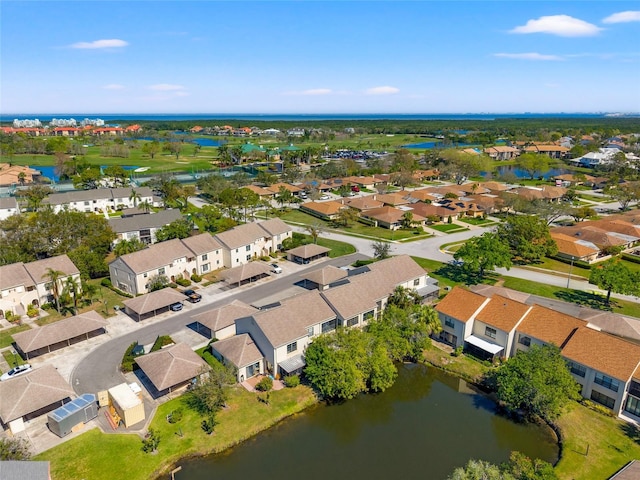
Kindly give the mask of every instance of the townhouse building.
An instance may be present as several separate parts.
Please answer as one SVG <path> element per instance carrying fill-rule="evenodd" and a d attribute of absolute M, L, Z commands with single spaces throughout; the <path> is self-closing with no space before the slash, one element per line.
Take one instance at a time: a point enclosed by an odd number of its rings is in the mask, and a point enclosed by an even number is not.
<path fill-rule="evenodd" d="M 137 207 L 137 205 L 147 202 L 150 206 L 154 204 L 153 193 L 149 187 L 139 187 L 137 188 L 125 187 L 120 188 L 81 190 L 53 194 L 43 201 L 44 204 L 50 204 L 55 214 L 65 209 L 82 212 L 90 212 L 99 213 Z"/>
<path fill-rule="evenodd" d="M 156 243 L 156 235 L 157 231 L 173 222 L 182 218 L 181 213 L 176 209 L 166 209 L 153 214 L 144 214 L 127 216 L 108 218 L 109 225 L 116 234 L 116 238 L 113 243 L 113 246 L 123 240 L 132 240 L 136 239 L 145 244 L 151 244 Z"/>
<path fill-rule="evenodd" d="M 8 218 L 13 215 L 20 213 L 19 205 L 15 197 L 0 197 L 0 221 Z"/>

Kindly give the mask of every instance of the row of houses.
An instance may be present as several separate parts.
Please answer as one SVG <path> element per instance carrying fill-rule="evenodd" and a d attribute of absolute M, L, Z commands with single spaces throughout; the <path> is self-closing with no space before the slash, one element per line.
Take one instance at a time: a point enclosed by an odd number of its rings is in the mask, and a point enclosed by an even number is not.
<path fill-rule="evenodd" d="M 293 230 L 281 220 L 277 218 L 265 221 L 247 223 L 215 235 L 205 233 L 182 239 L 175 239 L 151 245 L 140 251 L 120 256 L 109 265 L 112 284 L 123 291 L 135 295 L 147 293 L 150 279 L 157 275 L 164 275 L 172 281 L 183 278 L 189 278 L 192 274 L 202 275 L 221 268 L 233 268 L 247 263 L 257 258 L 270 255 L 282 249 L 282 245 L 285 240 L 292 237 Z"/>
<path fill-rule="evenodd" d="M 125 127 L 97 126 L 91 125 L 87 125 L 79 127 L 71 126 L 60 126 L 51 128 L 47 127 L 0 127 L 0 132 L 7 135 L 21 133 L 30 136 L 56 136 L 75 137 L 87 135 L 98 136 L 123 136 L 126 134 L 132 134 L 140 132 L 142 129 L 141 125 L 136 124 Z"/>
<path fill-rule="evenodd" d="M 50 205 L 55 213 L 65 210 L 76 211 L 90 213 L 90 212 L 97 213 L 112 212 L 129 208 L 134 208 L 142 204 L 150 206 L 160 206 L 161 202 L 159 198 L 153 195 L 152 190 L 148 187 L 123 187 L 119 188 L 104 188 L 85 190 L 76 190 L 60 193 L 53 193 L 43 200 L 43 205 Z"/>
<path fill-rule="evenodd" d="M 582 396 L 610 409 L 617 415 L 627 416 L 640 422 L 640 345 L 602 331 L 597 326 L 579 318 L 536 304 L 530 305 L 517 300 L 505 288 L 503 294 L 493 293 L 485 295 L 456 286 L 436 307 L 443 329 L 438 338 L 455 348 L 459 347 L 479 358 L 489 360 L 512 357 L 519 352 L 526 352 L 534 345 L 555 345 L 559 347 L 575 380 L 580 384 Z"/>

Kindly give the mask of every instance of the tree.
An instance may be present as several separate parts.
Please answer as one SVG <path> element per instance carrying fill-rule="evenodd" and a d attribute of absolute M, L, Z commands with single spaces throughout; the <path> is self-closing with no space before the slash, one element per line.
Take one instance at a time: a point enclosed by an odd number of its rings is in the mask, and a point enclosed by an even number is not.
<path fill-rule="evenodd" d="M 113 249 L 113 253 L 117 256 L 121 256 L 127 254 L 137 252 L 147 247 L 143 242 L 136 238 L 132 238 L 131 240 L 121 240 L 115 245 Z"/>
<path fill-rule="evenodd" d="M 20 191 L 20 194 L 27 199 L 28 208 L 32 211 L 37 211 L 40 207 L 43 200 L 49 195 L 56 192 L 50 187 L 45 185 L 40 185 L 36 184 L 31 186 L 25 190 Z"/>
<path fill-rule="evenodd" d="M 550 158 L 546 154 L 525 153 L 516 158 L 516 163 L 517 167 L 524 171 L 529 175 L 530 179 L 533 179 L 536 173 L 542 174 L 548 171 L 549 169 Z"/>
<path fill-rule="evenodd" d="M 162 149 L 161 143 L 156 140 L 152 140 L 154 141 L 145 142 L 142 146 L 141 151 L 142 149 L 142 153 L 149 155 L 153 161 L 156 154 L 160 152 Z"/>
<path fill-rule="evenodd" d="M 30 459 L 31 455 L 29 443 L 25 438 L 15 437 L 11 438 L 0 438 L 0 461 L 25 461 Z"/>
<path fill-rule="evenodd" d="M 169 280 L 166 275 L 157 274 L 150 277 L 148 282 L 147 287 L 150 292 L 160 290 L 168 286 L 169 284 Z"/>
<path fill-rule="evenodd" d="M 139 204 L 139 206 L 144 212 L 149 213 L 152 207 L 152 205 L 148 200 L 144 200 L 143 202 Z"/>
<path fill-rule="evenodd" d="M 413 215 L 409 210 L 402 215 L 401 223 L 403 228 L 408 229 L 410 229 L 413 224 Z"/>
<path fill-rule="evenodd" d="M 561 414 L 570 400 L 577 400 L 579 396 L 579 386 L 573 378 L 562 356 L 559 348 L 554 345 L 532 345 L 528 351 L 519 353 L 500 366 L 495 372 L 493 379 L 497 387 L 496 393 L 499 400 L 509 411 L 520 411 L 526 416 L 530 418 L 537 416 L 547 421 L 553 421 Z"/>
<path fill-rule="evenodd" d="M 193 228 L 191 222 L 183 218 L 180 218 L 162 227 L 156 231 L 156 241 L 161 242 L 176 238 L 181 239 L 189 237 Z"/>
<path fill-rule="evenodd" d="M 47 289 L 51 291 L 53 297 L 56 304 L 56 309 L 60 314 L 60 305 L 59 300 L 61 292 L 61 279 L 65 273 L 59 270 L 54 269 L 49 267 L 43 277 L 44 278 L 48 279 Z"/>
<path fill-rule="evenodd" d="M 248 210 L 252 211 L 251 212 L 251 216 L 253 216 L 253 211 L 258 205 L 260 201 L 260 197 L 258 194 L 247 188 L 241 188 L 237 190 L 237 193 L 239 205 L 241 205 L 244 211 L 244 221 L 247 222 L 248 220 Z"/>
<path fill-rule="evenodd" d="M 138 206 L 138 202 L 141 200 L 141 196 L 140 195 L 136 190 L 132 188 L 131 191 L 129 198 L 130 201 L 133 201 L 134 205 L 134 207 L 137 207 Z"/>
<path fill-rule="evenodd" d="M 110 177 L 115 187 L 124 186 L 126 182 L 128 175 L 125 169 L 119 165 L 112 165 L 104 168 L 104 173 L 106 177 Z"/>
<path fill-rule="evenodd" d="M 283 186 L 279 186 L 278 193 L 275 198 L 277 202 L 281 205 L 281 209 L 284 210 L 284 204 L 290 203 L 293 199 L 293 195 L 292 192 Z"/>
<path fill-rule="evenodd" d="M 552 480 L 557 480 L 558 478 L 551 464 L 539 459 L 532 460 L 519 452 L 511 452 L 509 462 L 506 462 L 499 466 L 484 461 L 470 460 L 465 467 L 457 468 L 449 480 Z"/>
<path fill-rule="evenodd" d="M 500 267 L 509 269 L 512 265 L 511 258 L 511 251 L 508 245 L 501 240 L 496 233 L 486 232 L 482 235 L 477 237 L 473 237 L 464 243 L 454 254 L 454 259 L 464 261 L 465 268 L 478 271 L 479 277 L 484 277 L 485 271 L 490 270 L 496 267 Z"/>
<path fill-rule="evenodd" d="M 482 460 L 470 459 L 465 467 L 460 467 L 455 470 L 452 475 L 448 477 L 448 480 L 516 480 L 508 473 L 502 472 L 498 466 Z"/>
<path fill-rule="evenodd" d="M 73 303 L 74 311 L 74 315 L 78 315 L 78 303 L 80 299 L 82 288 L 81 282 L 79 278 L 75 278 L 72 276 L 68 276 L 65 281 L 64 284 L 63 294 L 70 297 L 70 298 Z"/>
<path fill-rule="evenodd" d="M 317 239 L 323 232 L 324 234 L 325 229 L 324 225 L 318 222 L 314 222 L 313 224 L 309 225 L 306 226 L 305 229 L 312 238 L 314 244 L 317 243 Z"/>
<path fill-rule="evenodd" d="M 99 183 L 102 176 L 99 168 L 95 167 L 92 167 L 85 169 L 77 175 L 72 178 L 74 188 L 86 190 L 95 189 L 99 188 Z"/>
<path fill-rule="evenodd" d="M 373 249 L 374 253 L 374 258 L 380 260 L 385 259 L 390 257 L 391 249 L 392 248 L 391 243 L 380 240 L 376 240 L 371 245 Z"/>
<path fill-rule="evenodd" d="M 156 452 L 158 448 L 160 442 L 160 438 L 157 432 L 153 428 L 149 428 L 147 433 L 142 441 L 143 445 L 142 449 L 145 453 Z"/>
<path fill-rule="evenodd" d="M 628 209 L 631 202 L 637 202 L 640 198 L 640 184 L 636 182 L 612 186 L 605 189 L 605 192 L 611 197 L 619 202 L 623 211 Z"/>
<path fill-rule="evenodd" d="M 358 214 L 356 210 L 351 208 L 341 208 L 338 212 L 334 221 L 338 224 L 347 227 L 354 221 L 358 218 Z"/>
<path fill-rule="evenodd" d="M 512 260 L 522 263 L 531 263 L 539 261 L 545 256 L 551 256 L 557 253 L 557 246 L 550 234 L 548 225 L 544 219 L 533 215 L 512 215 L 507 218 L 505 223 L 500 224 L 496 230 L 497 235 L 499 239 L 509 245 L 511 252 Z"/>
<path fill-rule="evenodd" d="M 535 200 L 531 203 L 526 203 L 525 210 L 520 210 L 539 217 L 545 219 L 547 225 L 550 225 L 557 220 L 562 217 L 571 215 L 573 208 L 569 204 L 562 202 L 550 202 L 542 200 Z"/>
<path fill-rule="evenodd" d="M 589 282 L 607 291 L 606 304 L 610 305 L 610 297 L 612 292 L 627 295 L 636 295 L 640 294 L 640 275 L 633 272 L 620 261 L 617 259 L 611 259 L 600 265 L 592 267 L 589 279 Z"/>
<path fill-rule="evenodd" d="M 18 175 L 18 181 L 21 186 L 24 186 L 26 178 L 26 173 L 24 172 L 20 172 Z"/>
<path fill-rule="evenodd" d="M 226 385 L 234 383 L 236 377 L 235 373 L 229 368 L 222 366 L 212 369 L 207 372 L 202 372 L 197 383 L 187 394 L 187 405 L 202 415 L 215 414 L 218 410 L 224 406 L 227 400 L 227 394 L 224 388 Z"/>
<path fill-rule="evenodd" d="M 177 195 L 180 202 L 180 210 L 186 211 L 188 207 L 188 201 L 189 197 L 192 197 L 196 195 L 196 189 L 195 185 L 184 185 L 178 189 Z"/>
<path fill-rule="evenodd" d="M 591 207 L 587 206 L 578 206 L 580 207 L 575 207 L 571 209 L 570 214 L 576 222 L 580 222 L 586 219 L 590 219 L 597 216 L 597 212 Z"/>

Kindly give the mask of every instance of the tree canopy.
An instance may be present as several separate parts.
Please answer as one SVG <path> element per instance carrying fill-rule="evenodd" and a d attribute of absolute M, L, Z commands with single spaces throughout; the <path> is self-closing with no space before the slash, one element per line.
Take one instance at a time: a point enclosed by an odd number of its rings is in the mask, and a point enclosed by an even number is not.
<path fill-rule="evenodd" d="M 505 223 L 500 224 L 496 230 L 499 239 L 508 244 L 511 251 L 512 259 L 519 263 L 531 263 L 539 261 L 545 256 L 550 256 L 557 253 L 557 246 L 550 234 L 549 227 L 544 219 L 533 215 L 512 215 L 507 218 Z"/>
<path fill-rule="evenodd" d="M 610 304 L 610 297 L 612 292 L 627 295 L 636 295 L 640 294 L 640 275 L 633 272 L 620 261 L 617 259 L 612 259 L 600 265 L 592 267 L 589 279 L 590 282 L 607 291 L 606 303 Z"/>
<path fill-rule="evenodd" d="M 454 259 L 464 261 L 465 268 L 478 271 L 480 278 L 484 276 L 486 270 L 490 270 L 496 267 L 510 268 L 512 264 L 511 259 L 511 251 L 508 245 L 500 239 L 496 233 L 491 232 L 487 232 L 482 235 L 477 237 L 473 237 L 464 243 L 459 250 L 454 253 Z"/>

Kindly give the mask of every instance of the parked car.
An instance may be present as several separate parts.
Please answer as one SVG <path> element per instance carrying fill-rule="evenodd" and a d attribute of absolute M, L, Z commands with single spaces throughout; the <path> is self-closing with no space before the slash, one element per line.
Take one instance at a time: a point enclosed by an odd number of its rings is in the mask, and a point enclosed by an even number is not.
<path fill-rule="evenodd" d="M 270 265 L 271 269 L 271 272 L 278 274 L 282 273 L 282 268 L 277 264 L 274 263 Z"/>
<path fill-rule="evenodd" d="M 171 304 L 170 307 L 169 307 L 171 311 L 178 311 L 182 310 L 183 306 L 184 305 L 180 302 L 178 302 Z"/>
<path fill-rule="evenodd" d="M 351 188 L 352 191 L 355 192 L 360 192 L 360 190 L 359 186 L 355 185 L 354 184 Z"/>
<path fill-rule="evenodd" d="M 328 200 L 331 198 L 328 195 L 324 194 L 319 198 L 322 200 Z"/>
<path fill-rule="evenodd" d="M 192 289 L 188 289 L 183 291 L 183 294 L 186 295 L 191 303 L 196 303 L 201 301 L 202 297 L 201 295 L 197 293 Z"/>
<path fill-rule="evenodd" d="M 22 365 L 16 366 L 0 376 L 0 381 L 6 381 L 26 373 L 32 370 L 31 364 L 24 364 Z"/>

